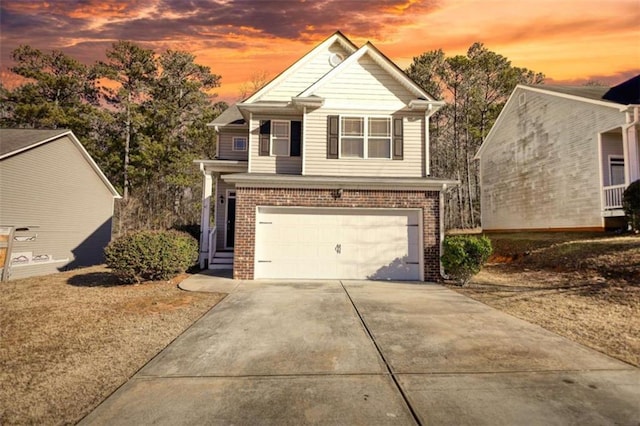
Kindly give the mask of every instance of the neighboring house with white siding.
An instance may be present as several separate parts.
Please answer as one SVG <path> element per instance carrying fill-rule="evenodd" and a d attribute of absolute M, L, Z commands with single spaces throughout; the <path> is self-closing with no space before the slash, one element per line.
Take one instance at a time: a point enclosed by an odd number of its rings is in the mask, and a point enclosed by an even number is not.
<path fill-rule="evenodd" d="M 0 254 L 0 268 L 6 269 L 10 279 L 46 274 L 76 267 L 103 263 L 103 249 L 110 242 L 114 200 L 120 196 L 72 132 L 65 130 L 0 129 L 0 226 L 5 232 L 12 228 L 14 232 L 9 242 L 7 236 L 1 238 L 3 249 Z M 11 246 L 10 256 L 5 259 L 7 245 Z"/>
<path fill-rule="evenodd" d="M 232 269 L 236 279 L 273 278 L 319 278 L 419 280 L 436 281 L 440 276 L 440 246 L 442 239 L 441 192 L 457 182 L 431 177 L 429 163 L 429 119 L 444 103 L 431 97 L 370 43 L 358 47 L 337 31 L 247 99 L 229 108 L 211 123 L 217 133 L 217 158 L 210 160 L 197 160 L 204 178 L 200 260 L 203 267 Z M 214 218 L 209 215 L 215 203 Z"/>
<path fill-rule="evenodd" d="M 624 227 L 625 223 L 622 207 L 622 194 L 629 184 L 640 178 L 640 75 L 612 88 L 598 87 L 529 86 L 521 85 L 516 87 L 476 155 L 480 162 L 482 226 L 485 231 L 539 230 L 600 230 Z"/>

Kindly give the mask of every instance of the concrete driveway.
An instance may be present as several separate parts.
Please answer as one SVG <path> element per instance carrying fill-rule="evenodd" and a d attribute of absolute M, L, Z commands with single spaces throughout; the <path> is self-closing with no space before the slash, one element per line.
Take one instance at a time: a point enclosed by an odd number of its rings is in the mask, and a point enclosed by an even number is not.
<path fill-rule="evenodd" d="M 376 425 L 381 424 L 531 425 L 604 424 L 638 425 L 640 421 L 640 373 L 638 369 L 491 308 L 438 285 L 365 282 L 316 281 L 310 282 L 242 282 L 229 296 L 197 322 L 80 423 L 85 424 L 296 424 Z"/>

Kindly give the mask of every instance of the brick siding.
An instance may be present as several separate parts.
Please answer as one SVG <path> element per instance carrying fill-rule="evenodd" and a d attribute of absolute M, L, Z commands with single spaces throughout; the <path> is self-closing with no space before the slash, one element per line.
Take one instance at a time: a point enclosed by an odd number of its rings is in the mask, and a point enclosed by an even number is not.
<path fill-rule="evenodd" d="M 234 260 L 234 269 L 233 274 L 235 279 L 254 279 L 255 230 L 257 206 L 279 206 L 350 208 L 418 208 L 422 210 L 423 222 L 423 239 L 424 275 L 425 281 L 435 282 L 441 280 L 440 273 L 439 192 L 433 191 L 352 190 L 346 188 L 338 198 L 335 189 L 236 188 L 236 210 Z"/>

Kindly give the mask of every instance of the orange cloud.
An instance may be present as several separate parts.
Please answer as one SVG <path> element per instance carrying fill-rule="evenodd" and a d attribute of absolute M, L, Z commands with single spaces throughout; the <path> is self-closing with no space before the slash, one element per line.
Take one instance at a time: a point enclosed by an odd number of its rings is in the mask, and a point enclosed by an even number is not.
<path fill-rule="evenodd" d="M 238 97 L 240 86 L 258 72 L 265 72 L 272 78 L 337 29 L 341 30 L 358 45 L 370 40 L 402 68 L 407 67 L 415 56 L 427 51 L 442 48 L 447 55 L 464 54 L 472 42 L 483 42 L 488 48 L 509 58 L 514 65 L 542 72 L 555 81 L 576 81 L 593 76 L 622 76 L 638 70 L 640 62 L 640 3 L 636 0 L 616 0 L 603 5 L 601 0 L 539 0 L 532 2 L 505 0 L 252 0 L 73 0 L 42 2 L 3 0 L 0 4 L 0 60 L 5 67 L 10 64 L 10 51 L 23 42 L 43 50 L 60 49 L 88 64 L 104 58 L 104 52 L 114 40 L 128 39 L 159 52 L 166 49 L 186 50 L 195 54 L 198 61 L 222 76 L 221 98 L 232 101 Z"/>

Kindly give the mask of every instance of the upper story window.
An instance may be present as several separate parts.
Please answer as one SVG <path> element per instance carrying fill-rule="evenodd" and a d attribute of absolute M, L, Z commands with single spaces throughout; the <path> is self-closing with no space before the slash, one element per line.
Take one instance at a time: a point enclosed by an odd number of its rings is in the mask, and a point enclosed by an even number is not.
<path fill-rule="evenodd" d="M 340 124 L 340 158 L 383 158 L 387 159 L 391 158 L 391 117 L 341 117 Z"/>
<path fill-rule="evenodd" d="M 271 139 L 271 156 L 289 156 L 290 152 L 290 121 L 272 120 Z"/>
<path fill-rule="evenodd" d="M 301 153 L 302 135 L 302 121 L 274 120 L 260 120 L 259 129 L 259 133 L 258 156 L 279 156 L 300 157 Z"/>
<path fill-rule="evenodd" d="M 341 157 L 353 157 L 364 158 L 364 142 L 365 138 L 364 127 L 364 118 L 358 117 L 342 117 L 341 121 L 340 136 L 340 153 Z"/>
<path fill-rule="evenodd" d="M 247 151 L 247 138 L 245 137 L 233 137 L 233 139 L 232 144 L 233 142 L 232 149 L 234 151 Z"/>

